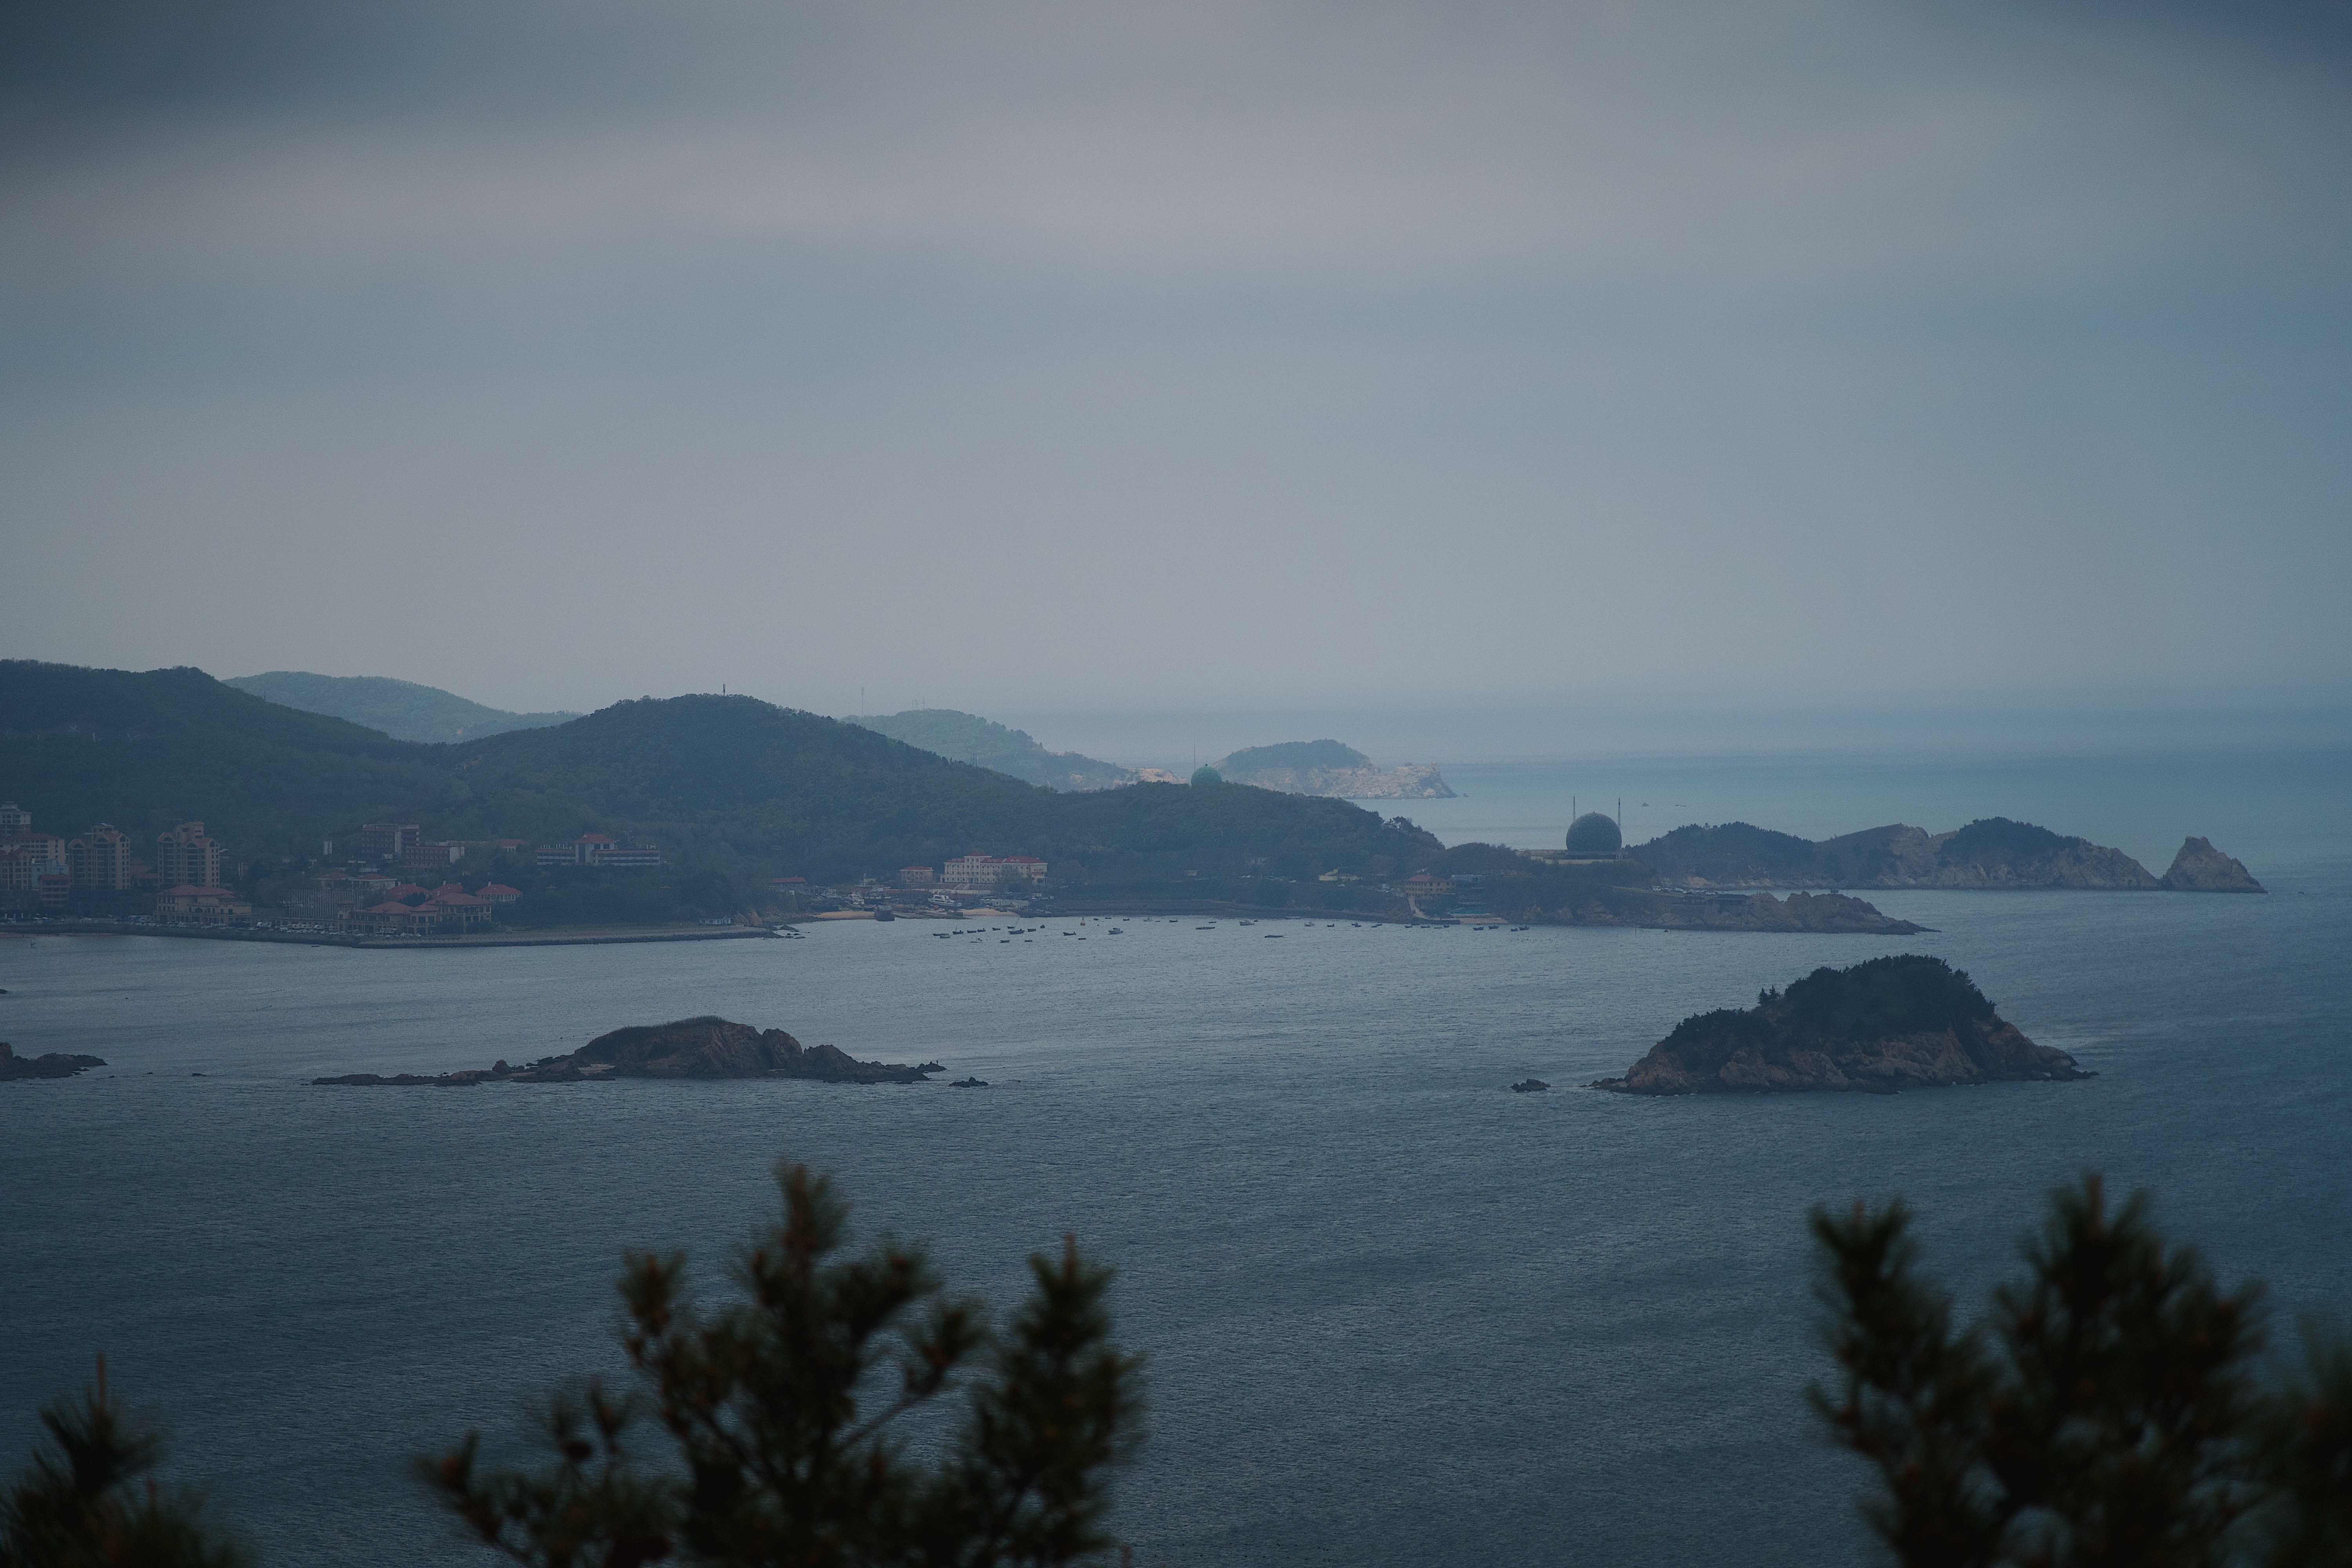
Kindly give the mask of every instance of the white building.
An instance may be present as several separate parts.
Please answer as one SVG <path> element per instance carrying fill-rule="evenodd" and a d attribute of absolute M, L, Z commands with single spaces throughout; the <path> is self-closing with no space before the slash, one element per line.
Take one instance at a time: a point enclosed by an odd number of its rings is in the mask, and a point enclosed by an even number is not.
<path fill-rule="evenodd" d="M 994 890 L 1017 881 L 1041 882 L 1046 875 L 1046 863 L 1038 858 L 1022 856 L 1000 858 L 976 853 L 947 860 L 940 880 L 947 889 L 963 890 Z"/>

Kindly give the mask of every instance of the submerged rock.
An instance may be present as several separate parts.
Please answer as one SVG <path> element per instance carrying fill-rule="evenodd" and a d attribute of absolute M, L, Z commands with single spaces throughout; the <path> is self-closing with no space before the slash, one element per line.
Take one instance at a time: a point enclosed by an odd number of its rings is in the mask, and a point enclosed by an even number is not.
<path fill-rule="evenodd" d="M 1875 959 L 1840 971 L 1822 967 L 1780 992 L 1767 991 L 1751 1009 L 1723 1009 L 1686 1018 L 1622 1078 L 1596 1080 L 1592 1089 L 1650 1095 L 1831 1090 L 1890 1093 L 1905 1089 L 2020 1080 L 2067 1080 L 2089 1078 L 2067 1053 L 2036 1045 L 2001 1018 L 1968 976 L 1934 956 L 1903 955 Z"/>
<path fill-rule="evenodd" d="M 1546 1091 L 1550 1086 L 1547 1082 L 1532 1078 L 1509 1086 L 1512 1091 L 1517 1093 L 1526 1093 Z"/>
<path fill-rule="evenodd" d="M 2188 837 L 2161 881 L 2167 889 L 2193 891 L 2263 893 L 2267 891 L 2249 872 L 2242 863 L 2218 850 L 2206 837 Z"/>
<path fill-rule="evenodd" d="M 934 1061 L 917 1066 L 858 1061 L 831 1044 L 805 1047 L 782 1029 L 760 1030 L 711 1015 L 655 1026 L 625 1026 L 599 1037 L 568 1055 L 543 1058 L 525 1068 L 510 1068 L 502 1058 L 493 1068 L 432 1076 L 354 1074 L 312 1080 L 320 1085 L 459 1087 L 483 1082 L 573 1082 L 629 1078 L 694 1079 L 795 1079 L 852 1083 L 912 1083 L 946 1069 Z"/>

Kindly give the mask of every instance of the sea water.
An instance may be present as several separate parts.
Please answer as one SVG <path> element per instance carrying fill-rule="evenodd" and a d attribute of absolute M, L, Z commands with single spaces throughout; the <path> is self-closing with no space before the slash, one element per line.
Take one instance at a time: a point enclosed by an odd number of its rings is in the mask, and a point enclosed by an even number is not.
<path fill-rule="evenodd" d="M 837 1175 L 866 1227 L 928 1238 L 950 1279 L 1012 1302 L 1028 1254 L 1071 1235 L 1116 1266 L 1118 1334 L 1149 1358 L 1149 1445 L 1119 1483 L 1116 1526 L 1147 1564 L 1805 1564 L 1867 1560 L 1852 1503 L 1864 1479 L 1809 1424 L 1801 1389 L 1825 1370 L 1808 1297 L 1807 1207 L 1902 1193 L 1918 1208 L 1929 1259 L 1972 1300 L 2006 1270 L 2047 1189 L 2089 1168 L 2158 1191 L 2163 1224 L 2204 1247 L 2225 1278 L 2264 1277 L 2282 1328 L 2352 1293 L 2352 1032 L 2341 997 L 2352 949 L 2352 844 L 2344 752 L 2049 760 L 1847 754 L 1447 768 L 1463 799 L 1395 806 L 1446 836 L 1537 844 L 1622 792 L 1637 837 L 1681 820 L 1745 819 L 1814 837 L 1901 819 L 1937 831 L 2000 813 L 2122 846 L 2160 872 L 2182 833 L 2206 833 L 2272 888 L 2268 897 L 1885 891 L 1873 901 L 1936 930 L 1916 938 L 1071 919 L 946 939 L 931 922 L 820 924 L 806 941 L 413 953 L 54 935 L 0 940 L 0 1031 L 20 1052 L 89 1051 L 110 1064 L 79 1079 L 0 1085 L 1 1450 L 22 1452 L 38 1400 L 82 1382 L 102 1351 L 117 1390 L 169 1415 L 178 1476 L 202 1479 L 278 1564 L 474 1562 L 404 1478 L 404 1461 L 477 1427 L 514 1434 L 525 1402 L 572 1373 L 615 1369 L 614 1280 L 624 1248 L 686 1247 L 717 1295 L 726 1252 L 774 1207 L 770 1163 L 802 1158 Z M 1866 1096 L 1632 1100 L 1576 1087 L 1623 1068 L 1679 1018 L 1829 964 L 1907 949 L 1966 967 L 2023 1032 L 2097 1070 L 2092 1080 Z M 565 1051 L 613 1026 L 709 1012 L 989 1082 L 983 1089 L 754 1082 L 361 1089 L 310 1087 L 320 1074 L 440 1070 Z"/>

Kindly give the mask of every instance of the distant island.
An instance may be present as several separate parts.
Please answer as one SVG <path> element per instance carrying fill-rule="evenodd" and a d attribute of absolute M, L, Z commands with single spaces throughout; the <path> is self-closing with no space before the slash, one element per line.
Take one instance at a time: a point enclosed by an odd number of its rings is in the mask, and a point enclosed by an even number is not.
<path fill-rule="evenodd" d="M 1666 881 L 1694 888 L 1755 887 L 1984 889 L 2063 889 L 2108 890 L 2265 891 L 2241 863 L 2223 855 L 2204 838 L 2189 838 L 2162 879 L 2120 850 L 1997 816 L 1938 836 L 1899 823 L 1816 842 L 1743 823 L 1680 826 L 1631 851 Z"/>
<path fill-rule="evenodd" d="M 629 1079 L 787 1079 L 853 1084 L 918 1083 L 945 1069 L 936 1061 L 917 1066 L 856 1061 L 834 1045 L 804 1046 L 782 1029 L 764 1030 L 709 1015 L 653 1026 L 626 1026 L 608 1032 L 571 1053 L 546 1058 L 516 1068 L 500 1060 L 489 1068 L 435 1075 L 356 1073 L 312 1079 L 319 1086 L 383 1087 L 467 1087 L 488 1082 L 573 1083 Z"/>
<path fill-rule="evenodd" d="M 853 715 L 843 720 L 912 746 L 1064 793 L 1106 789 L 1139 782 L 1137 772 L 1074 752 L 1052 752 L 1027 733 L 975 715 L 952 710 L 918 709 L 889 715 Z"/>
<path fill-rule="evenodd" d="M 1327 739 L 1245 748 L 1209 764 L 1224 781 L 1288 793 L 1356 800 L 1454 798 L 1454 793 L 1445 784 L 1435 764 L 1402 764 L 1388 770 L 1378 769 L 1367 755 L 1337 741 Z"/>
<path fill-rule="evenodd" d="M 452 742 L 515 731 L 560 725 L 582 715 L 567 711 L 520 713 L 495 709 L 429 686 L 385 677 L 334 677 L 298 671 L 276 671 L 228 679 L 224 684 L 283 706 L 346 720 L 399 740 L 422 742 Z"/>
<path fill-rule="evenodd" d="M 1892 1093 L 1906 1089 L 2024 1080 L 2061 1081 L 2089 1078 L 2066 1052 L 2036 1045 L 2001 1018 L 1964 971 L 1956 971 L 1940 958 L 1908 954 L 1874 959 L 1844 969 L 1820 968 L 1780 991 L 1765 991 L 1752 1009 L 1726 1008 L 1687 1017 L 1621 1078 L 1596 1080 L 1591 1088 L 1632 1094 L 1754 1093 L 1815 1090 Z"/>

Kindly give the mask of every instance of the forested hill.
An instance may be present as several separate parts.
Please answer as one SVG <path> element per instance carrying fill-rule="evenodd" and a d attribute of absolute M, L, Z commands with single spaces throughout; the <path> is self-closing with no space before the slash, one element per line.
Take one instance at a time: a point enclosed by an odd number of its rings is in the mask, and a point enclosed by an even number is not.
<path fill-rule="evenodd" d="M 971 851 L 1032 855 L 1110 875 L 1222 875 L 1278 864 L 1308 873 L 1436 849 L 1434 838 L 1345 803 L 1250 789 L 1140 785 L 1106 795 L 1065 795 L 906 744 L 856 725 L 741 697 L 697 696 L 625 702 L 558 727 L 517 731 L 457 745 L 403 743 L 347 722 L 266 702 L 190 668 L 136 673 L 0 660 L 0 795 L 31 810 L 38 826 L 73 834 L 101 819 L 144 838 L 182 819 L 200 819 L 239 857 L 306 856 L 370 820 L 398 815 L 436 838 L 562 840 L 590 830 L 657 842 L 679 858 L 740 878 L 793 873 L 822 880 L 891 870 Z"/>
<path fill-rule="evenodd" d="M 278 704 L 351 721 L 398 739 L 417 742 L 457 742 L 520 729 L 552 726 L 581 716 L 568 711 L 521 713 L 495 709 L 436 688 L 384 677 L 333 677 L 299 671 L 277 671 L 227 679 L 224 684 Z"/>
<path fill-rule="evenodd" d="M 192 667 L 131 673 L 10 659 L 0 663 L 0 796 L 31 811 L 36 826 L 69 836 L 101 821 L 113 823 L 143 847 L 180 820 L 196 819 L 239 853 L 283 853 L 290 844 L 344 831 L 383 808 L 445 797 L 453 782 L 440 749 L 403 742 L 353 723 L 277 704 L 233 689 Z"/>
<path fill-rule="evenodd" d="M 1053 753 L 1025 732 L 978 716 L 951 710 L 916 709 L 891 715 L 856 715 L 846 721 L 946 757 L 971 763 L 1021 780 L 1066 792 L 1103 789 L 1134 781 L 1135 773 L 1118 765 L 1074 752 Z"/>

